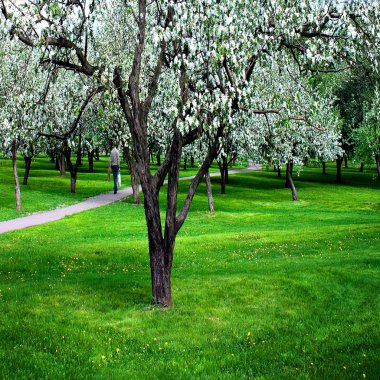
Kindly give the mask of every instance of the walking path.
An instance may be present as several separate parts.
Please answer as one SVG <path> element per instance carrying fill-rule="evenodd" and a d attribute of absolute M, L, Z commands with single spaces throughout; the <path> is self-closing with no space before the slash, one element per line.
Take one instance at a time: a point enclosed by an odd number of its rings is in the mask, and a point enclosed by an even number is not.
<path fill-rule="evenodd" d="M 22 217 L 6 221 L 0 222 L 0 234 L 25 228 L 43 224 L 62 219 L 66 216 L 92 209 L 119 201 L 133 194 L 132 187 L 129 187 L 124 189 L 118 190 L 117 194 L 113 194 L 113 191 L 86 199 L 86 200 L 73 205 L 48 211 L 38 212 Z M 261 166 L 257 165 L 246 169 L 234 170 L 229 171 L 229 174 L 244 172 L 255 170 L 260 170 Z M 193 178 L 193 176 L 189 177 L 183 177 L 179 180 L 189 180 Z M 220 176 L 220 173 L 210 173 L 210 176 Z"/>

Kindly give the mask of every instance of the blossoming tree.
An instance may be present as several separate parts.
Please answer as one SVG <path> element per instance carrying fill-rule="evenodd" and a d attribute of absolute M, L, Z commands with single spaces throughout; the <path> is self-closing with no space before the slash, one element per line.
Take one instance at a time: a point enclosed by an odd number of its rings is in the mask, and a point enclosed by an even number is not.
<path fill-rule="evenodd" d="M 196 188 L 219 151 L 219 144 L 227 128 L 232 127 L 239 113 L 244 113 L 243 100 L 249 97 L 251 86 L 260 74 L 258 67 L 271 67 L 273 62 L 284 67 L 295 62 L 304 75 L 311 69 L 325 70 L 333 68 L 336 61 L 356 59 L 362 53 L 370 54 L 375 62 L 377 58 L 372 47 L 377 38 L 376 22 L 379 18 L 378 2 L 305 0 L 297 1 L 194 0 L 185 2 L 168 0 L 149 2 L 145 0 L 85 1 L 27 1 L 17 4 L 9 0 L 0 0 L 3 28 L 22 42 L 40 52 L 42 61 L 89 77 L 116 92 L 131 135 L 134 159 L 144 195 L 144 203 L 149 242 L 153 302 L 163 306 L 171 306 L 171 271 L 176 237 L 188 214 Z M 155 173 L 151 173 L 149 151 L 149 116 L 160 110 L 159 88 L 176 93 L 170 120 L 165 127 L 170 133 L 170 143 L 161 165 Z M 180 159 L 183 148 L 202 136 L 207 136 L 209 141 L 197 174 L 192 181 L 182 207 L 178 207 L 177 196 Z M 158 198 L 166 176 L 168 180 L 165 225 L 162 226 Z M 255 108 L 249 112 L 262 116 L 276 114 L 280 110 Z"/>

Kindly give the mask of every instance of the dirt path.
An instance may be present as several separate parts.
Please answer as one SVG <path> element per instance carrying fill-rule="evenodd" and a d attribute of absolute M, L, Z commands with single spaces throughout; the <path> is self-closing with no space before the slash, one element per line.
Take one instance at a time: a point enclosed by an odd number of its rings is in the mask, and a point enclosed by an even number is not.
<path fill-rule="evenodd" d="M 48 211 L 38 212 L 22 217 L 6 221 L 0 222 L 0 234 L 8 232 L 22 229 L 62 219 L 66 216 L 82 212 L 119 201 L 133 194 L 131 186 L 130 187 L 119 190 L 117 194 L 113 194 L 113 191 L 86 199 L 86 200 L 73 205 Z M 229 174 L 233 174 L 238 173 L 257 170 L 261 170 L 261 166 L 257 166 L 251 168 L 229 171 Z M 220 174 L 218 173 L 210 173 L 211 177 L 220 176 Z M 179 180 L 188 180 L 194 177 L 183 177 Z"/>

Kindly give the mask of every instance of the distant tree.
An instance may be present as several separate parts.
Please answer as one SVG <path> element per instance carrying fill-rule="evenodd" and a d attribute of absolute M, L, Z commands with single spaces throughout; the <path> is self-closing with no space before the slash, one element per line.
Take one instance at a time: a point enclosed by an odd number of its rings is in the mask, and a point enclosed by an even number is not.
<path fill-rule="evenodd" d="M 380 90 L 378 85 L 373 87 L 373 94 L 370 101 L 363 104 L 363 119 L 358 128 L 353 131 L 353 139 L 355 148 L 354 152 L 357 159 L 362 162 L 372 164 L 375 160 L 378 175 L 378 179 L 380 179 Z"/>

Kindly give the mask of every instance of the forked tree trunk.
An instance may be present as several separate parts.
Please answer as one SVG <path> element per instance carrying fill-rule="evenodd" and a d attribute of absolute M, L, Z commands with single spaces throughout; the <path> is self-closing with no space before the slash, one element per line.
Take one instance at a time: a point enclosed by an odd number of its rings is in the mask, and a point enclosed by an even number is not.
<path fill-rule="evenodd" d="M 28 180 L 30 172 L 31 163 L 32 161 L 32 157 L 26 156 L 24 156 L 25 166 L 25 171 L 23 181 L 23 185 L 27 185 L 28 184 Z"/>
<path fill-rule="evenodd" d="M 208 200 L 209 210 L 212 214 L 215 212 L 214 207 L 212 189 L 210 176 L 209 171 L 208 169 L 205 174 L 206 183 Z"/>
<path fill-rule="evenodd" d="M 339 156 L 338 156 L 336 160 L 337 173 L 336 180 L 339 183 L 341 183 L 342 179 L 342 170 L 341 172 L 342 166 L 343 158 Z"/>
<path fill-rule="evenodd" d="M 90 173 L 93 173 L 94 169 L 94 165 L 93 167 L 94 161 L 94 152 L 95 154 L 94 150 L 89 150 L 88 153 L 89 170 Z"/>
<path fill-rule="evenodd" d="M 324 161 L 322 161 L 322 175 L 326 175 L 326 162 Z"/>
<path fill-rule="evenodd" d="M 361 162 L 360 169 L 359 167 L 359 172 L 364 172 L 364 162 Z"/>
<path fill-rule="evenodd" d="M 380 180 L 380 154 L 376 154 L 378 155 L 375 155 L 375 157 L 377 168 L 378 179 Z"/>
<path fill-rule="evenodd" d="M 192 200 L 200 181 L 216 155 L 219 141 L 223 134 L 223 126 L 219 127 L 215 140 L 215 146 L 210 147 L 207 156 L 197 174 L 192 180 L 183 206 L 177 216 L 177 205 L 179 174 L 181 161 L 182 145 L 192 143 L 198 137 L 190 132 L 182 136 L 174 124 L 174 133 L 170 148 L 166 153 L 164 161 L 155 174 L 151 174 L 149 163 L 149 156 L 147 134 L 148 113 L 153 100 L 163 60 L 161 56 L 145 101 L 141 102 L 139 97 L 140 91 L 139 80 L 145 40 L 146 20 L 146 2 L 139 1 L 139 32 L 135 55 L 128 83 L 128 96 L 125 92 L 119 66 L 115 68 L 113 82 L 118 93 L 120 103 L 126 117 L 134 142 L 133 147 L 136 166 L 144 195 L 144 208 L 148 232 L 150 263 L 152 282 L 152 300 L 154 304 L 165 307 L 171 306 L 172 302 L 171 291 L 171 272 L 175 239 L 188 214 Z M 158 197 L 160 189 L 163 185 L 167 174 L 168 178 L 165 226 L 163 235 Z M 180 69 L 180 81 L 182 102 L 186 104 L 186 70 Z M 167 17 L 170 22 L 173 17 L 173 10 L 169 7 Z"/>
<path fill-rule="evenodd" d="M 296 189 L 292 178 L 292 174 L 293 164 L 289 162 L 288 161 L 286 168 L 286 181 L 288 185 L 289 188 L 291 189 L 293 201 L 297 201 L 298 199 L 298 197 Z"/>
<path fill-rule="evenodd" d="M 14 178 L 15 192 L 16 208 L 19 212 L 21 209 L 21 197 L 19 180 L 17 166 L 17 145 L 15 141 L 12 144 L 12 162 Z"/>
<path fill-rule="evenodd" d="M 65 157 L 67 166 L 70 173 L 70 190 L 72 194 L 76 193 L 76 188 L 77 172 L 80 156 L 79 158 L 77 157 L 75 164 L 72 163 L 71 158 L 71 150 L 70 148 L 66 146 L 65 151 Z"/>

